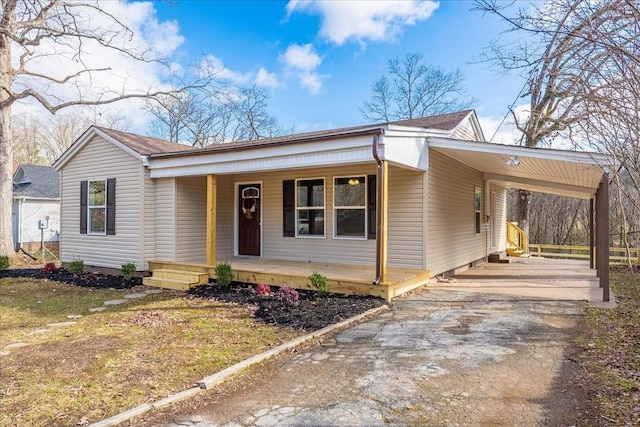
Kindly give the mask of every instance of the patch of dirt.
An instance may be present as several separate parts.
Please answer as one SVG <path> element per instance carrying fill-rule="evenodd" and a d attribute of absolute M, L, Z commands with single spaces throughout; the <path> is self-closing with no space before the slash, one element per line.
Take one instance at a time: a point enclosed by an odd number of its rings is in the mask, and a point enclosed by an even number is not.
<path fill-rule="evenodd" d="M 45 280 L 54 281 L 83 287 L 103 289 L 109 288 L 116 289 L 129 289 L 142 285 L 142 278 L 138 277 L 133 277 L 127 280 L 120 276 L 105 275 L 98 273 L 88 273 L 78 276 L 72 274 L 63 267 L 54 272 L 45 273 L 41 269 L 27 268 L 19 268 L 17 269 L 9 269 L 0 271 L 0 278 L 16 278 L 20 277 Z"/>

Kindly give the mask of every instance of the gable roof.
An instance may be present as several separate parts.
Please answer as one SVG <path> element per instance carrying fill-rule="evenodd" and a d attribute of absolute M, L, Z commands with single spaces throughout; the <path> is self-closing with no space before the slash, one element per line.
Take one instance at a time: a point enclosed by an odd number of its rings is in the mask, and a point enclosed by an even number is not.
<path fill-rule="evenodd" d="M 193 147 L 150 137 L 101 127 L 93 125 L 88 128 L 52 165 L 56 170 L 60 170 L 68 162 L 87 144 L 96 136 L 99 136 L 136 158 L 145 163 L 149 155 L 157 153 L 167 153 L 192 150 Z"/>
<path fill-rule="evenodd" d="M 141 155 L 147 155 L 159 153 L 182 151 L 193 149 L 193 147 L 174 143 L 163 140 L 150 137 L 102 127 L 94 126 L 95 129 L 98 129 L 131 149 Z"/>
<path fill-rule="evenodd" d="M 13 179 L 13 198 L 20 198 L 43 199 L 60 199 L 60 178 L 58 173 L 52 166 L 26 165 L 20 165 L 14 174 Z"/>
<path fill-rule="evenodd" d="M 238 141 L 211 145 L 187 151 L 161 152 L 151 155 L 150 158 L 158 158 L 188 156 L 210 153 L 240 150 L 247 148 L 254 149 L 254 148 L 297 143 L 310 143 L 343 137 L 355 137 L 380 133 L 382 129 L 387 128 L 391 125 L 429 129 L 449 132 L 454 130 L 466 119 L 471 116 L 477 124 L 474 110 L 465 110 L 458 112 L 450 113 L 427 117 L 398 121 L 348 127 L 300 133 L 247 141 Z"/>

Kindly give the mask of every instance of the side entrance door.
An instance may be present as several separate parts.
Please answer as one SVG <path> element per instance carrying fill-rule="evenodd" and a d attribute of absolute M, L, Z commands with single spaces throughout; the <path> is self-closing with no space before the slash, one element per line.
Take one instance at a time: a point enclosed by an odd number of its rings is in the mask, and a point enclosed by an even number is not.
<path fill-rule="evenodd" d="M 260 223 L 261 215 L 261 184 L 244 184 L 239 186 L 238 197 L 239 195 L 238 222 L 238 254 L 242 255 L 261 256 L 261 227 Z"/>

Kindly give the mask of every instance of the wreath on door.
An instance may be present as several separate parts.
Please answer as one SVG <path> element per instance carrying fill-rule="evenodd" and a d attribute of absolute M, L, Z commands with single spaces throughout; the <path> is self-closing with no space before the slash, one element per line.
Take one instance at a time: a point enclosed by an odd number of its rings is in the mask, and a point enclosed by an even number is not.
<path fill-rule="evenodd" d="M 242 207 L 242 211 L 246 218 L 248 219 L 252 219 L 252 213 L 256 212 L 256 205 L 257 203 L 255 197 L 252 197 L 248 198 L 243 198 Z"/>

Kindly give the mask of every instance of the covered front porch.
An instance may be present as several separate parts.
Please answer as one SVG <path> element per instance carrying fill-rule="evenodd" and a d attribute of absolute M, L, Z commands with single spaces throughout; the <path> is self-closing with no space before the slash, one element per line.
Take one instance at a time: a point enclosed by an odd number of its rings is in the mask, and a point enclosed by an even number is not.
<path fill-rule="evenodd" d="M 385 281 L 373 285 L 376 275 L 375 266 L 352 265 L 331 263 L 265 259 L 261 258 L 233 257 L 227 261 L 231 264 L 235 282 L 262 283 L 274 286 L 288 286 L 299 289 L 315 290 L 308 279 L 315 271 L 329 278 L 329 291 L 343 294 L 370 295 L 389 300 L 426 284 L 430 277 L 430 272 L 425 270 L 388 267 Z M 145 285 L 157 286 L 154 280 L 162 278 L 161 287 L 169 287 L 173 282 L 173 289 L 185 290 L 206 283 L 210 279 L 215 279 L 215 265 L 162 261 L 149 261 L 149 269 L 154 272 L 154 277 L 145 278 Z M 206 282 L 204 276 L 198 277 L 195 273 L 206 274 Z"/>

